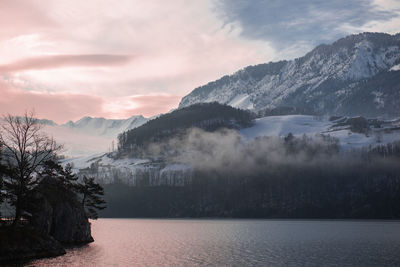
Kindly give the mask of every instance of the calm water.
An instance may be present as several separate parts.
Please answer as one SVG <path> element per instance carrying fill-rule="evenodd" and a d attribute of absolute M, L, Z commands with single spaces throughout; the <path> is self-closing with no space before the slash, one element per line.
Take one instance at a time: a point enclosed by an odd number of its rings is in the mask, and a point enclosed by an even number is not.
<path fill-rule="evenodd" d="M 92 223 L 92 230 L 95 242 L 84 247 L 71 249 L 63 256 L 55 258 L 35 261 L 27 266 L 166 266 L 191 266 L 195 265 L 218 266 L 288 266 L 400 266 L 400 222 L 364 221 L 329 221 L 269 220 L 199 220 L 125 219 L 100 219 Z"/>

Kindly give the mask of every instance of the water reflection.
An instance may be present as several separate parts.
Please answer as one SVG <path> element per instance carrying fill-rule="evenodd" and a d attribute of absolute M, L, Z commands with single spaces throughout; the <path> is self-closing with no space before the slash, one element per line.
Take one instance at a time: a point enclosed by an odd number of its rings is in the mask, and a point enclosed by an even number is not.
<path fill-rule="evenodd" d="M 63 266 L 187 266 L 193 265 L 212 266 L 218 265 L 239 266 L 292 265 L 323 266 L 400 266 L 400 222 L 364 221 L 328 221 L 230 220 L 156 220 L 134 219 L 101 219 L 93 222 L 92 229 L 95 242 L 80 248 L 69 249 L 66 255 L 51 259 L 45 259 L 32 262 L 33 265 Z"/>

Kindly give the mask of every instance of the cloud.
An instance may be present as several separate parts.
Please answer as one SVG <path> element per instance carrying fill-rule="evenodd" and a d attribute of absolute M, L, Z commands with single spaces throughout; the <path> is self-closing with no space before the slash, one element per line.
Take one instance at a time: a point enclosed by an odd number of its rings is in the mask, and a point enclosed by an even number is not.
<path fill-rule="evenodd" d="M 396 29 L 399 23 L 396 18 L 398 2 L 390 0 L 360 1 L 349 1 L 341 0 L 328 2 L 320 0 L 304 1 L 243 1 L 236 0 L 226 1 L 208 0 L 200 1 L 170 0 L 167 4 L 159 0 L 121 0 L 117 1 L 105 0 L 1 0 L 0 5 L 0 72 L 7 73 L 0 79 L 14 89 L 10 101 L 3 97 L 2 103 L 15 111 L 14 104 L 22 105 L 21 110 L 32 107 L 45 111 L 42 116 L 75 119 L 80 108 L 80 117 L 87 115 L 96 116 L 128 117 L 142 113 L 149 116 L 168 111 L 177 106 L 179 98 L 199 86 L 250 65 L 299 56 L 324 40 L 331 41 L 348 33 L 364 29 Z M 56 102 L 69 111 L 64 114 L 54 113 L 45 106 L 39 106 L 44 99 Z M 82 104 L 72 108 L 70 103 L 61 104 L 62 96 Z M 83 102 L 73 97 L 82 96 Z M 27 96 L 33 97 L 30 102 Z"/>
<path fill-rule="evenodd" d="M 64 122 L 70 119 L 78 119 L 82 117 L 82 114 L 104 115 L 103 108 L 103 99 L 98 97 L 79 94 L 46 94 L 30 92 L 11 86 L 5 82 L 0 80 L 0 93 L 2 97 L 0 99 L 0 114 L 5 115 L 5 114 L 22 115 L 25 110 L 34 109 L 38 117 L 50 119 L 59 123 Z"/>
<path fill-rule="evenodd" d="M 106 66 L 115 65 L 119 65 L 128 63 L 132 58 L 131 56 L 123 55 L 111 55 L 93 54 L 91 55 L 54 55 L 35 57 L 23 59 L 16 62 L 4 65 L 0 65 L 0 72 L 11 72 L 31 70 L 36 70 L 57 68 L 68 67 L 84 66 L 89 67 Z"/>
<path fill-rule="evenodd" d="M 351 26 L 354 34 L 354 29 L 362 30 L 363 26 L 374 21 L 384 22 L 400 16 L 394 9 L 385 9 L 378 5 L 388 5 L 382 1 L 376 2 L 369 0 L 356 0 L 352 1 L 344 0 L 329 1 L 321 0 L 297 0 L 281 1 L 275 0 L 269 1 L 257 0 L 253 1 L 235 0 L 220 0 L 217 5 L 217 11 L 226 24 L 242 29 L 241 35 L 246 38 L 266 40 L 272 43 L 274 47 L 279 50 L 294 46 L 298 43 L 306 42 L 313 46 L 325 42 L 331 42 L 349 33 L 343 25 Z M 396 3 L 398 9 L 400 7 L 400 3 Z"/>
<path fill-rule="evenodd" d="M 89 116 L 111 118 L 126 118 L 139 114 L 149 117 L 158 114 L 165 113 L 177 106 L 181 98 L 179 95 L 159 94 L 107 97 L 94 96 L 86 94 L 56 93 L 42 93 L 35 91 L 27 91 L 4 81 L 0 80 L 0 115 L 13 114 L 22 115 L 26 109 L 35 109 L 38 117 L 53 120 L 58 123 L 64 123 L 69 120 L 77 120 L 83 117 L 83 114 Z"/>
<path fill-rule="evenodd" d="M 140 114 L 146 117 L 149 117 L 158 114 L 166 113 L 172 109 L 177 107 L 182 96 L 177 95 L 161 94 L 152 94 L 148 95 L 139 95 L 128 97 L 121 97 L 110 99 L 104 105 L 105 112 L 109 114 L 109 116 L 118 118 L 124 117 L 124 118 L 132 116 L 132 114 Z"/>
<path fill-rule="evenodd" d="M 157 94 L 155 95 L 141 95 L 132 97 L 131 100 L 138 105 L 136 114 L 145 114 L 143 115 L 159 114 L 167 112 L 174 108 L 178 106 L 180 99 L 181 101 L 182 96 L 176 95 Z"/>
<path fill-rule="evenodd" d="M 9 23 L 3 22 L 9 27 L 1 27 L 4 33 L 0 39 L 0 56 L 3 71 L 13 69 L 19 71 L 18 76 L 9 79 L 22 81 L 30 86 L 26 90 L 33 88 L 42 93 L 46 92 L 95 95 L 101 97 L 129 97 L 133 95 L 185 95 L 195 88 L 228 73 L 231 73 L 247 65 L 260 63 L 270 60 L 273 52 L 266 43 L 241 39 L 237 32 L 233 32 L 222 28 L 220 19 L 212 12 L 213 0 L 197 1 L 171 0 L 168 5 L 158 0 L 139 1 L 121 0 L 117 2 L 108 0 L 95 0 L 79 1 L 75 0 L 41 1 L 26 0 L 26 5 L 22 2 L 7 1 Z M 97 68 L 97 62 L 92 64 L 90 60 L 74 62 L 80 58 L 71 59 L 57 58 L 46 58 L 45 55 L 117 55 L 135 55 L 134 61 L 126 64 L 113 64 L 111 68 Z M 86 68 L 66 68 L 78 63 Z M 13 28 L 14 22 L 22 26 Z M 42 15 L 43 20 L 33 21 Z M 5 62 L 14 62 L 5 67 Z"/>
<path fill-rule="evenodd" d="M 44 8 L 33 1 L 19 0 L 0 0 L 0 24 L 3 27 L 0 27 L 0 40 L 3 38 L 9 38 L 18 35 L 25 34 L 29 34 L 34 32 L 52 29 L 57 26 L 55 21 L 51 18 L 48 13 L 44 12 Z"/>

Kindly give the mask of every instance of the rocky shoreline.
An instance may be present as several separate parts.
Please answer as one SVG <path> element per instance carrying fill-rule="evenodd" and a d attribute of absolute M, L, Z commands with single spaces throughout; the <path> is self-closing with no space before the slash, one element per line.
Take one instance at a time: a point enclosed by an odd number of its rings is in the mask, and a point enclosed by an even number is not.
<path fill-rule="evenodd" d="M 20 226 L 16 227 L 8 226 L 0 227 L 0 265 L 6 264 L 12 264 L 19 263 L 34 259 L 52 257 L 60 256 L 66 254 L 65 248 L 70 248 L 68 247 L 83 245 L 94 241 L 92 237 L 87 240 L 81 240 L 74 242 L 61 242 L 52 236 L 45 233 L 36 228 L 29 226 Z"/>
<path fill-rule="evenodd" d="M 20 227 L 22 226 L 14 227 L 9 226 L 0 228 L 0 264 L 7 263 L 18 262 L 38 258 L 59 256 L 67 253 L 61 243 L 50 236 L 40 233 L 35 229 L 31 227 Z"/>
<path fill-rule="evenodd" d="M 50 187 L 42 192 L 45 193 L 38 194 L 35 200 L 37 207 L 31 214 L 30 220 L 23 224 L 16 226 L 0 226 L 0 265 L 11 262 L 19 262 L 37 258 L 60 256 L 66 253 L 65 247 L 81 245 L 95 241 L 91 235 L 91 228 L 90 223 L 81 204 L 74 198 L 70 195 L 66 194 L 59 188 L 60 184 L 56 182 L 50 181 L 46 185 Z"/>

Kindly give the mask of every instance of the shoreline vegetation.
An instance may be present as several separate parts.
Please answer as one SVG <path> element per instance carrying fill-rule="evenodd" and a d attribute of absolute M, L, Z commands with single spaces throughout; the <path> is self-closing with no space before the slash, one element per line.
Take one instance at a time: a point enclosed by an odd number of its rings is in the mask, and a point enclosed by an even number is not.
<path fill-rule="evenodd" d="M 39 258 L 60 256 L 66 253 L 65 248 L 72 246 L 79 246 L 95 241 L 91 235 L 91 228 L 89 220 L 85 213 L 84 209 L 76 199 L 72 198 L 71 192 L 64 192 L 60 182 L 51 180 L 45 180 L 38 189 L 43 192 L 32 201 L 39 204 L 28 219 L 24 219 L 14 225 L 11 220 L 3 221 L 0 227 L 0 264 L 9 264 L 13 262 L 21 262 Z"/>
<path fill-rule="evenodd" d="M 10 207 L 8 219 L 1 219 L 4 214 L 0 214 L 0 265 L 10 262 L 16 262 L 45 257 L 52 257 L 66 254 L 65 247 L 85 244 L 95 241 L 91 235 L 91 227 L 89 219 L 96 219 L 98 210 L 105 208 L 105 203 L 102 197 L 104 193 L 102 187 L 96 183 L 92 177 L 83 177 L 79 179 L 77 175 L 73 173 L 70 164 L 64 167 L 59 164 L 58 153 L 61 148 L 53 139 L 41 132 L 42 126 L 32 113 L 26 113 L 24 117 L 7 116 L 1 126 L 0 137 L 0 204 L 5 203 Z"/>

